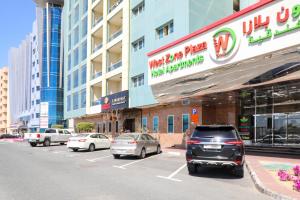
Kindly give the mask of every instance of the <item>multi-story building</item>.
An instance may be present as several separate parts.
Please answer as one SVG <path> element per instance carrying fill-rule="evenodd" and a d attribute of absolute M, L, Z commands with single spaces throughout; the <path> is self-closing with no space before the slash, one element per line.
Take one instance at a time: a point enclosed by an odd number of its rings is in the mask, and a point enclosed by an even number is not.
<path fill-rule="evenodd" d="M 29 122 L 31 117 L 30 113 L 31 105 L 31 75 L 32 61 L 31 56 L 32 50 L 31 45 L 32 37 L 30 33 L 21 43 L 18 48 L 11 48 L 9 52 L 9 84 L 10 88 L 9 92 L 9 96 L 15 98 L 10 98 L 10 105 L 10 110 L 11 128 L 12 130 L 20 128 L 26 128 Z"/>
<path fill-rule="evenodd" d="M 272 147 L 286 145 L 299 148 L 300 134 L 300 61 L 299 57 L 300 49 L 299 35 L 300 37 L 299 13 L 289 11 L 299 8 L 299 1 L 295 0 L 278 1 L 274 0 L 264 1 L 245 1 L 239 6 L 238 1 L 234 1 L 234 7 L 243 9 L 208 25 L 188 34 L 170 41 L 166 44 L 147 52 L 147 82 L 151 87 L 152 93 L 157 104 L 150 108 L 142 108 L 142 125 L 151 132 L 159 132 L 161 137 L 168 137 L 172 139 L 171 145 L 183 143 L 183 132 L 190 130 L 192 125 L 201 124 L 232 124 L 239 129 L 240 134 L 247 144 L 256 143 L 255 147 L 268 144 Z M 162 33 L 160 28 L 156 28 L 158 38 L 168 37 L 170 32 L 168 26 L 163 25 Z"/>
<path fill-rule="evenodd" d="M 8 67 L 4 67 L 0 68 L 0 134 L 1 134 L 9 132 L 9 128 L 10 124 L 9 119 L 9 97 L 8 92 L 9 88 L 8 83 L 8 76 L 9 70 L 8 72 Z"/>
<path fill-rule="evenodd" d="M 130 108 L 139 108 L 132 116 L 134 122 L 136 127 L 141 127 L 152 132 L 167 132 L 166 127 L 166 122 L 168 115 L 175 115 L 167 107 L 156 110 L 155 106 L 159 105 L 152 93 L 152 89 L 148 84 L 148 60 L 147 53 L 173 41 L 224 17 L 229 15 L 238 10 L 238 6 L 231 1 L 225 0 L 211 1 L 183 0 L 164 0 L 160 1 L 144 0 L 132 0 L 130 6 L 131 16 L 130 27 L 130 38 L 131 42 L 130 51 L 129 91 L 130 97 Z M 184 121 L 184 127 L 173 130 L 177 132 L 184 132 L 189 126 L 189 118 L 188 111 L 190 106 L 188 105 L 176 111 L 180 121 Z M 154 112 L 149 112 L 149 110 Z M 161 113 L 156 112 L 161 111 Z"/>
<path fill-rule="evenodd" d="M 64 108 L 64 117 L 69 120 L 69 126 L 72 126 L 73 123 L 71 123 L 72 119 L 86 115 L 86 89 L 87 67 L 87 56 L 88 52 L 87 47 L 88 18 L 88 0 L 81 0 L 77 1 L 69 0 L 65 2 L 63 13 L 64 23 L 64 42 L 65 40 L 64 52 L 64 105 L 67 105 Z"/>
<path fill-rule="evenodd" d="M 47 128 L 53 125 L 58 124 L 64 124 L 63 115 L 63 34 L 61 34 L 62 30 L 62 11 L 64 0 L 34 0 L 36 3 L 38 8 L 42 9 L 42 19 L 43 20 L 39 19 L 38 30 L 43 33 L 37 33 L 43 37 L 38 40 L 42 42 L 40 47 L 41 51 L 40 53 L 42 56 L 41 65 L 40 107 L 40 128 Z"/>
<path fill-rule="evenodd" d="M 77 37 L 77 30 L 85 30 L 80 28 L 86 21 L 85 7 L 86 1 L 80 1 L 76 3 L 72 1 L 67 2 L 68 5 L 65 10 L 65 26 L 67 30 L 71 30 L 72 34 L 65 33 L 65 38 L 68 44 L 67 52 L 65 52 L 66 64 L 69 68 L 65 70 L 65 75 L 70 76 L 65 78 L 65 88 L 68 90 L 64 93 L 66 98 L 65 119 L 77 118 L 76 122 L 86 120 L 95 122 L 97 131 L 110 132 L 118 132 L 124 119 L 121 115 L 121 110 L 128 108 L 128 81 L 129 59 L 129 0 L 95 0 L 88 2 L 87 27 L 87 37 L 83 36 Z M 86 81 L 81 82 L 83 79 L 81 71 L 86 64 Z M 84 54 L 83 50 L 87 50 L 87 58 L 81 59 Z M 77 38 L 81 42 L 73 41 Z M 81 76 L 77 75 L 77 69 Z M 84 101 L 84 95 L 86 95 L 86 101 Z M 119 100 L 118 104 L 115 100 Z M 72 13 L 75 14 L 73 18 Z M 85 47 L 85 40 L 87 45 Z M 84 84 L 86 89 L 84 91 Z M 82 83 L 76 83 L 77 81 Z"/>
<path fill-rule="evenodd" d="M 28 129 L 33 132 L 38 130 L 40 127 L 40 90 L 41 92 L 40 83 L 40 79 L 41 81 L 40 74 L 40 65 L 39 63 L 40 59 L 38 33 L 38 27 L 37 22 L 36 20 L 33 24 L 31 36 L 31 65 L 32 63 L 31 70 L 31 78 L 30 76 L 31 82 L 30 86 L 31 88 L 31 101 L 30 116 L 30 120 L 28 124 Z M 37 13 L 36 11 L 37 17 L 39 14 L 41 9 L 37 9 Z"/>

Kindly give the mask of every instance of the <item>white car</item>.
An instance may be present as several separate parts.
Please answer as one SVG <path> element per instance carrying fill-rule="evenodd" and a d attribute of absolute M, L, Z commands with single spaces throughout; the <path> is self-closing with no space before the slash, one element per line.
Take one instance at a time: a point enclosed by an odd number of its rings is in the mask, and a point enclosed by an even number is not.
<path fill-rule="evenodd" d="M 90 133 L 86 134 L 78 134 L 77 136 L 69 138 L 67 145 L 68 148 L 71 149 L 76 152 L 77 151 L 80 149 L 84 150 L 88 150 L 91 152 L 95 150 L 96 149 L 101 149 L 110 148 L 111 143 L 110 139 L 106 136 L 102 134 L 98 133 Z"/>

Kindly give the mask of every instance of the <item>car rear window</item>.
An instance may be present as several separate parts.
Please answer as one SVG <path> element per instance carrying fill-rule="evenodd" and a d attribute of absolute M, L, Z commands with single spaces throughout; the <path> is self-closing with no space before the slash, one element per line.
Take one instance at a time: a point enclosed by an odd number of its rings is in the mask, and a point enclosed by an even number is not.
<path fill-rule="evenodd" d="M 226 138 L 232 138 L 236 139 L 237 138 L 237 134 L 235 129 L 232 127 L 196 127 L 196 128 L 193 134 L 192 135 L 193 138 L 213 138 L 217 137 Z"/>
<path fill-rule="evenodd" d="M 137 135 L 133 134 L 128 134 L 124 135 L 121 135 L 116 138 L 119 140 L 131 140 L 132 139 L 137 140 L 139 136 L 140 135 L 135 134 Z"/>
<path fill-rule="evenodd" d="M 54 129 L 47 129 L 46 128 L 45 133 L 56 133 L 56 130 Z"/>

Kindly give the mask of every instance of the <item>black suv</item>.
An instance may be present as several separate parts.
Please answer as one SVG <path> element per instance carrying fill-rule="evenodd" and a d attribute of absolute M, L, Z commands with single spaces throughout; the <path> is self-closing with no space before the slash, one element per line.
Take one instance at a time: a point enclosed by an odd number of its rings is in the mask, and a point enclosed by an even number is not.
<path fill-rule="evenodd" d="M 233 126 L 215 125 L 210 125 L 208 126 L 197 126 L 191 136 L 190 140 L 187 141 L 187 148 L 186 157 L 188 170 L 190 174 L 196 173 L 198 167 L 205 166 L 209 167 L 212 166 L 229 167 L 233 169 L 234 174 L 239 177 L 244 177 L 244 172 L 243 168 L 244 160 L 245 150 L 243 142 L 237 131 Z"/>

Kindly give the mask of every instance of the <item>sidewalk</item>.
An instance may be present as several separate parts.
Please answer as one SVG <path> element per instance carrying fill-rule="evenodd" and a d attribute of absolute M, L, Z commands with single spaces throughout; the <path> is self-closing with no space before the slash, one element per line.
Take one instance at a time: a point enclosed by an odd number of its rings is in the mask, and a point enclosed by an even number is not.
<path fill-rule="evenodd" d="M 276 199 L 300 199 L 300 193 L 292 189 L 293 183 L 289 181 L 287 182 L 280 181 L 277 173 L 279 169 L 289 170 L 293 168 L 296 164 L 300 165 L 300 159 L 283 158 L 277 157 L 272 157 L 253 155 L 246 155 L 246 165 L 254 181 L 256 186 L 260 191 L 273 197 Z"/>

